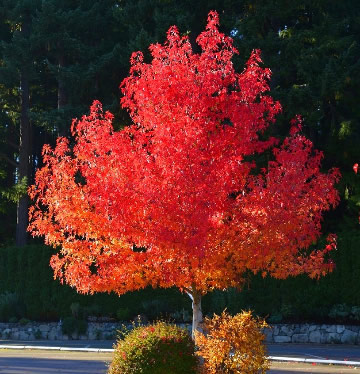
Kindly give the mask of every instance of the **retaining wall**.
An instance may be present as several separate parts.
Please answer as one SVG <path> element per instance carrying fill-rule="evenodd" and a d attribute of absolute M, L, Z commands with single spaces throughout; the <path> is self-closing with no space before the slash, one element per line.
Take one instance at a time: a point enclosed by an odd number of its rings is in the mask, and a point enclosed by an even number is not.
<path fill-rule="evenodd" d="M 342 325 L 330 325 L 322 324 L 324 325 L 301 324 L 277 324 L 272 326 L 272 328 L 266 329 L 265 333 L 267 342 L 280 343 L 309 343 L 332 344 L 360 344 L 360 326 Z"/>
<path fill-rule="evenodd" d="M 360 326 L 338 325 L 332 325 L 292 324 L 276 324 L 265 330 L 266 341 L 273 343 L 309 343 L 332 344 L 360 344 Z M 0 323 L 0 340 L 34 340 L 38 339 L 49 340 L 87 339 L 91 340 L 102 339 L 107 339 L 112 340 L 116 339 L 116 332 L 120 329 L 123 324 L 119 323 L 103 322 L 89 322 L 86 334 L 78 336 L 75 334 L 68 336 L 63 334 L 61 328 L 61 322 L 55 323 L 39 323 L 31 322 L 23 326 L 17 323 Z M 191 327 L 188 323 L 180 326 L 188 328 L 191 332 Z"/>

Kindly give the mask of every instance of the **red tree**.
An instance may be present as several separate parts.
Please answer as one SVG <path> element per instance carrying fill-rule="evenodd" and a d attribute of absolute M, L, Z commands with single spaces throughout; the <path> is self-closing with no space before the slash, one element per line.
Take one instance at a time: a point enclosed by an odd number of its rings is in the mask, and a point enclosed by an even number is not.
<path fill-rule="evenodd" d="M 300 134 L 301 120 L 297 118 L 293 121 L 289 136 L 280 144 L 279 140 L 266 136 L 266 130 L 282 107 L 268 95 L 270 71 L 261 67 L 260 51 L 253 52 L 242 74 L 235 73 L 231 59 L 236 50 L 230 38 L 218 31 L 218 13 L 210 12 L 206 29 L 197 40 L 203 52 L 194 55 L 187 37 L 180 37 L 176 27 L 169 28 L 165 45 L 151 45 L 152 63 L 145 63 L 140 52 L 132 54 L 130 75 L 121 84 L 123 94 L 122 105 L 129 110 L 134 124 L 118 132 L 113 131 L 111 114 L 103 111 L 99 101 L 92 105 L 90 115 L 72 123 L 75 146 L 71 148 L 67 139 L 59 137 L 55 149 L 45 146 L 43 152 L 45 166 L 37 172 L 35 185 L 30 188 L 30 195 L 36 202 L 30 213 L 30 229 L 34 235 L 44 235 L 46 243 L 62 249 L 50 261 L 56 275 L 81 292 L 114 291 L 120 294 L 150 285 L 154 287 L 177 287 L 189 294 L 193 301 L 193 329 L 201 320 L 201 296 L 210 290 L 241 286 L 243 273 L 248 270 L 282 278 L 303 273 L 316 277 L 332 269 L 333 265 L 325 256 L 336 246 L 332 237 L 325 249 L 309 251 L 309 246 L 319 238 L 322 213 L 338 202 L 338 196 L 334 184 L 340 176 L 336 169 L 324 174 L 319 171 L 322 153 L 313 149 L 312 143 Z"/>

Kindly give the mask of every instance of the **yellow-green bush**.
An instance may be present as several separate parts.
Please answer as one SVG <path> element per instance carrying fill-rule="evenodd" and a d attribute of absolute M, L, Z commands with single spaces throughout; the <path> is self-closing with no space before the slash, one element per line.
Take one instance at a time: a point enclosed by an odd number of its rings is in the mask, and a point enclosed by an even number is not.
<path fill-rule="evenodd" d="M 194 374 L 197 372 L 197 359 L 194 353 L 194 344 L 190 336 L 186 330 L 164 322 L 158 322 L 148 326 L 142 326 L 135 328 L 128 333 L 124 333 L 122 338 L 118 340 L 115 348 L 114 357 L 107 374 Z"/>
<path fill-rule="evenodd" d="M 205 335 L 196 331 L 195 339 L 198 350 L 196 354 L 203 358 L 203 373 L 210 374 L 252 374 L 265 373 L 269 367 L 266 357 L 266 350 L 263 342 L 264 338 L 261 329 L 267 326 L 265 322 L 252 316 L 251 312 L 244 312 L 231 316 L 224 311 L 220 316 L 215 314 L 212 318 L 206 318 L 204 324 L 204 330 L 208 333 Z"/>

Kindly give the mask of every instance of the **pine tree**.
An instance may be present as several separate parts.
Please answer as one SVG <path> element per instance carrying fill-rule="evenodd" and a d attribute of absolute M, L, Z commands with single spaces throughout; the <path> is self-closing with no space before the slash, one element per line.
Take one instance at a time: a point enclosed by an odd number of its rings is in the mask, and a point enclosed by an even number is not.
<path fill-rule="evenodd" d="M 27 240 L 28 211 L 29 203 L 25 188 L 31 177 L 32 167 L 32 126 L 30 118 L 30 87 L 34 72 L 33 65 L 34 62 L 31 45 L 32 27 L 32 19 L 39 5 L 39 1 L 32 1 L 24 0 L 15 2 L 4 0 L 0 10 L 3 17 L 3 26 L 7 33 L 7 40 L 3 40 L 1 45 L 2 53 L 2 67 L 0 72 L 4 86 L 4 90 L 8 89 L 12 91 L 12 95 L 16 100 L 15 106 L 10 107 L 8 111 L 13 110 L 15 114 L 15 120 L 8 122 L 9 126 L 14 125 L 18 128 L 19 136 L 17 145 L 18 149 L 15 155 L 15 161 L 10 155 L 7 160 L 11 164 L 16 163 L 16 184 L 23 187 L 18 199 L 17 208 L 16 244 L 22 246 L 26 244 Z M 4 22 L 7 26 L 7 31 L 4 25 Z"/>
<path fill-rule="evenodd" d="M 116 81 L 120 78 L 116 75 L 116 64 L 120 48 L 118 44 L 115 22 L 116 0 L 68 1 L 44 0 L 39 11 L 35 28 L 36 36 L 36 44 L 40 54 L 44 77 L 48 76 L 56 85 L 51 94 L 52 104 L 50 108 L 41 112 L 41 121 L 49 128 L 55 128 L 58 134 L 66 135 L 66 125 L 73 117 L 81 114 L 94 98 L 101 99 L 115 111 L 118 104 L 114 96 L 119 95 L 117 84 L 113 83 L 114 79 L 108 79 L 114 74 Z"/>

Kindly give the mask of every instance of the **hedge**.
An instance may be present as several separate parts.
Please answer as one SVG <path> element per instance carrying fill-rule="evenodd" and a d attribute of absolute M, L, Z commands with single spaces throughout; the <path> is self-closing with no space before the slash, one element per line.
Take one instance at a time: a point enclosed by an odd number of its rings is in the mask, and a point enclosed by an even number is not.
<path fill-rule="evenodd" d="M 338 250 L 331 255 L 336 264 L 334 272 L 318 280 L 312 280 L 305 276 L 294 277 L 284 280 L 277 280 L 269 277 L 263 278 L 258 275 L 246 274 L 246 283 L 241 291 L 230 289 L 224 292 L 215 291 L 205 296 L 203 302 L 204 314 L 221 313 L 225 307 L 233 315 L 244 309 L 253 309 L 257 315 L 270 318 L 270 322 L 302 321 L 324 322 L 330 318 L 331 311 L 337 308 L 360 306 L 360 230 L 338 233 Z M 71 314 L 71 305 L 77 303 L 83 307 L 89 307 L 98 314 L 115 317 L 127 314 L 130 319 L 139 314 L 145 314 L 150 319 L 172 316 L 184 309 L 191 315 L 191 304 L 189 298 L 175 289 L 147 289 L 119 296 L 112 294 L 81 295 L 67 285 L 61 285 L 58 280 L 54 280 L 49 261 L 54 249 L 41 245 L 31 245 L 23 247 L 0 247 L 0 295 L 6 292 L 15 292 L 26 306 L 24 317 L 34 320 L 55 320 Z M 342 318 L 340 322 L 358 323 L 358 320 Z"/>
<path fill-rule="evenodd" d="M 71 305 L 78 302 L 82 308 L 90 307 L 97 315 L 115 317 L 119 309 L 128 311 L 129 318 L 133 318 L 139 314 L 145 314 L 151 319 L 161 315 L 165 316 L 182 309 L 190 310 L 191 306 L 187 296 L 182 294 L 177 289 L 161 289 L 157 290 L 147 289 L 126 294 L 119 297 L 115 294 L 105 294 L 81 295 L 67 285 L 63 285 L 57 280 L 53 280 L 53 272 L 49 265 L 50 258 L 54 252 L 52 248 L 42 245 L 30 245 L 23 247 L 0 247 L 0 295 L 6 292 L 13 292 L 20 296 L 26 307 L 25 317 L 33 320 L 52 321 L 71 314 Z"/>

